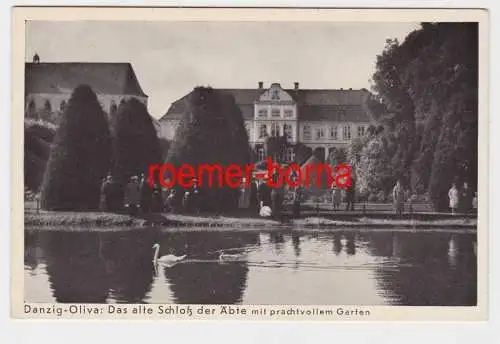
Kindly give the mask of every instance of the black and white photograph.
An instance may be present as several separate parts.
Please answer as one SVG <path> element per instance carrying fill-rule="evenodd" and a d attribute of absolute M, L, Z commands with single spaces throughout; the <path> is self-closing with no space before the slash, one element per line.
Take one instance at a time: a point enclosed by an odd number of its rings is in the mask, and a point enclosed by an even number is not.
<path fill-rule="evenodd" d="M 42 305 L 57 304 L 103 305 L 108 312 L 121 313 L 120 304 L 161 304 L 163 311 L 179 312 L 191 310 L 187 305 L 226 305 L 235 311 L 246 305 L 272 305 L 276 315 L 300 315 L 300 310 L 286 305 L 306 306 L 312 316 L 316 306 L 331 307 L 333 315 L 365 320 L 372 306 L 457 306 L 478 307 L 478 255 L 483 248 L 478 238 L 478 214 L 488 195 L 482 194 L 479 155 L 480 22 L 476 21 L 389 21 L 97 20 L 26 20 L 24 24 L 24 114 L 22 143 L 24 180 L 24 264 L 22 297 L 27 317 L 50 311 Z"/>

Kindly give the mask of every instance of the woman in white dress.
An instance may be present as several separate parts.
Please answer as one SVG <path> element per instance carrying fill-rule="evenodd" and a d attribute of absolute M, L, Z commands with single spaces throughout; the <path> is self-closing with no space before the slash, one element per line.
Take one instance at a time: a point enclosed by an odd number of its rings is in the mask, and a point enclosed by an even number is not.
<path fill-rule="evenodd" d="M 456 183 L 452 183 L 452 187 L 450 189 L 448 193 L 449 201 L 449 205 L 452 214 L 455 214 L 458 206 L 459 200 L 459 192 L 457 188 L 456 187 Z"/>

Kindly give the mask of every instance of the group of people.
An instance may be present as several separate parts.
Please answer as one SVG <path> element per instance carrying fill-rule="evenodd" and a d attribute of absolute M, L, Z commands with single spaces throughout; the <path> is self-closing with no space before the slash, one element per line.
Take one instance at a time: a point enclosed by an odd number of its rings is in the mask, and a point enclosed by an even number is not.
<path fill-rule="evenodd" d="M 158 185 L 150 186 L 144 175 L 139 176 L 135 175 L 130 177 L 126 184 L 122 187 L 114 178 L 111 174 L 104 179 L 101 190 L 101 200 L 102 208 L 111 211 L 119 211 L 125 208 L 131 215 L 136 216 L 140 213 L 145 214 L 157 212 L 161 212 L 163 208 L 162 188 Z"/>
<path fill-rule="evenodd" d="M 461 188 L 457 188 L 456 183 L 452 183 L 452 185 L 448 192 L 449 203 L 449 207 L 452 214 L 461 213 L 468 213 L 472 210 L 477 210 L 478 201 L 477 196 L 477 192 L 473 192 L 469 186 L 467 182 L 464 182 Z"/>
<path fill-rule="evenodd" d="M 346 206 L 345 211 L 354 211 L 355 197 L 355 188 L 356 182 L 355 178 L 351 178 L 351 185 L 345 188 L 345 198 Z M 331 190 L 332 202 L 333 210 L 339 210 L 343 200 L 343 188 L 341 188 L 332 183 Z"/>

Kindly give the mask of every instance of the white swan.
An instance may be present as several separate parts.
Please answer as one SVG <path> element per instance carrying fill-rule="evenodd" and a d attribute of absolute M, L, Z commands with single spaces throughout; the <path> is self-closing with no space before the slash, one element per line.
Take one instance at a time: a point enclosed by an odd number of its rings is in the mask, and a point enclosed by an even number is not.
<path fill-rule="evenodd" d="M 170 254 L 159 257 L 159 253 L 160 245 L 156 243 L 151 247 L 155 249 L 155 252 L 153 258 L 153 264 L 158 265 L 156 264 L 165 265 L 171 265 L 180 261 L 186 258 L 187 255 L 185 254 L 181 256 L 177 256 Z"/>
<path fill-rule="evenodd" d="M 230 261 L 241 260 L 243 257 L 244 259 L 244 254 L 228 254 L 223 252 L 225 251 L 220 251 L 219 260 L 222 261 Z"/>

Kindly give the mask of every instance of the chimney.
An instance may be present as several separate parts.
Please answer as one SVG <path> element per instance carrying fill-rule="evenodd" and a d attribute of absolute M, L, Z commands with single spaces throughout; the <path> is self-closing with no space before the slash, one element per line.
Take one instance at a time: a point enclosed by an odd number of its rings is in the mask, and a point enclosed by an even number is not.
<path fill-rule="evenodd" d="M 36 53 L 35 54 L 33 57 L 33 63 L 39 63 L 40 61 L 39 55 Z"/>
<path fill-rule="evenodd" d="M 294 82 L 294 89 L 297 90 L 299 89 L 299 82 Z"/>
<path fill-rule="evenodd" d="M 258 82 L 258 87 L 259 89 L 263 89 L 263 82 L 261 81 Z"/>

